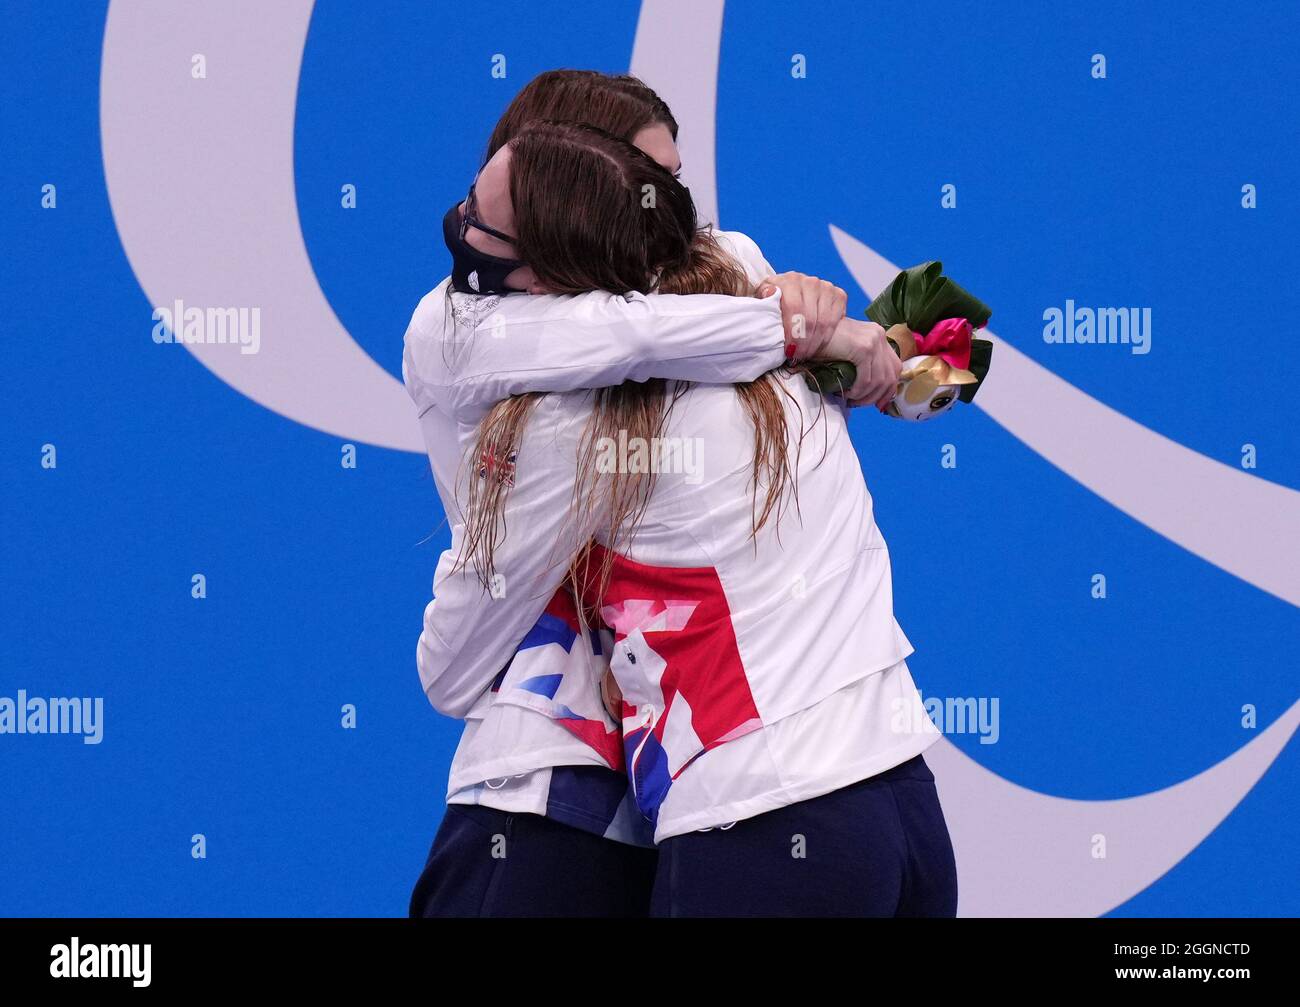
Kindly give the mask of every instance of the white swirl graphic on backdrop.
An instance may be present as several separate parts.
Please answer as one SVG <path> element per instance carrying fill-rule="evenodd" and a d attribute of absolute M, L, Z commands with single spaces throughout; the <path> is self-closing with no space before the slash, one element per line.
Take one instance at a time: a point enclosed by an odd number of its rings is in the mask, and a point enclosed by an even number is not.
<path fill-rule="evenodd" d="M 313 6 L 311 0 L 207 4 L 194 0 L 113 0 L 106 23 L 101 76 L 101 129 L 106 182 L 114 219 L 132 269 L 152 305 L 261 306 L 261 352 L 249 356 L 223 345 L 186 345 L 223 382 L 282 416 L 337 436 L 401 450 L 424 451 L 410 402 L 401 385 L 358 346 L 331 309 L 313 271 L 298 219 L 293 165 L 296 98 L 303 49 Z M 1268 768 L 1300 722 L 1297 702 L 1249 744 L 1197 776 L 1160 791 L 1121 800 L 1081 801 L 1042 795 L 992 774 L 944 738 L 926 754 L 935 771 L 959 860 L 962 915 L 1097 915 L 1120 905 L 1175 865 L 1219 824 Z M 1093 492 L 1180 546 L 1269 593 L 1300 606 L 1300 569 L 1293 544 L 1300 521 L 1300 493 L 1211 460 L 1154 432 L 1081 392 L 999 339 L 998 362 L 977 404 L 1018 439 Z M 714 149 L 717 76 L 723 0 L 644 0 L 631 66 L 669 101 L 681 125 L 688 178 L 703 216 L 718 221 Z M 834 226 L 831 237 L 850 271 L 868 294 L 882 288 L 899 268 Z M 182 75 L 190 53 L 207 56 L 209 78 L 190 82 Z M 1091 858 L 1092 836 L 1107 837 L 1107 860 Z"/>
<path fill-rule="evenodd" d="M 282 416 L 342 438 L 416 452 L 424 451 L 411 402 L 400 382 L 362 350 L 335 315 L 317 280 L 304 241 L 295 198 L 294 128 L 300 65 L 313 4 L 310 0 L 278 0 L 274 3 L 149 0 L 110 5 L 105 31 L 101 75 L 101 133 L 110 206 L 128 261 L 152 305 L 261 307 L 261 351 L 244 355 L 231 345 L 188 343 L 185 348 L 226 384 Z M 194 52 L 206 56 L 207 79 L 189 79 L 189 59 Z"/>

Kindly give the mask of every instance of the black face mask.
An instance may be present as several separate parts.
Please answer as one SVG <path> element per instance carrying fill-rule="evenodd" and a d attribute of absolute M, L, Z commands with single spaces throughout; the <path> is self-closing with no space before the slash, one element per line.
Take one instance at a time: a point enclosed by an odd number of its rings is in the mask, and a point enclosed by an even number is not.
<path fill-rule="evenodd" d="M 511 292 L 516 289 L 505 286 L 505 281 L 508 274 L 526 265 L 522 260 L 504 258 L 486 254 L 472 247 L 465 238 L 468 228 L 472 226 L 492 236 L 513 244 L 515 239 L 485 225 L 474 217 L 474 188 L 472 185 L 465 203 L 465 214 L 460 213 L 460 203 L 454 204 L 443 218 L 444 239 L 452 258 L 452 288 L 458 292 L 487 295 Z"/>

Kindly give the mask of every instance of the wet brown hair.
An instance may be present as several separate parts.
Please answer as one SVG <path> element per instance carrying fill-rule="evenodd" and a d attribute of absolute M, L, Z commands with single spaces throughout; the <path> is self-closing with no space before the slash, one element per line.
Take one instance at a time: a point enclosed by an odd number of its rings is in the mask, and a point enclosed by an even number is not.
<path fill-rule="evenodd" d="M 535 121 L 523 127 L 510 144 L 510 198 L 515 211 L 516 255 L 527 263 L 550 292 L 563 294 L 598 290 L 650 293 L 660 273 L 685 269 L 697 229 L 695 211 L 689 190 L 653 159 L 623 139 L 591 125 L 569 122 Z"/>
<path fill-rule="evenodd" d="M 749 295 L 755 294 L 739 264 L 719 246 L 711 230 L 698 228 L 690 193 L 671 174 L 634 146 L 598 128 L 573 123 L 535 122 L 523 127 L 511 143 L 510 185 L 520 255 L 552 292 L 575 293 L 594 290 Z M 648 505 L 654 472 L 599 473 L 594 458 L 603 438 L 638 438 L 649 444 L 662 437 L 674 404 L 688 385 L 654 380 L 595 390 L 592 413 L 579 446 L 571 515 L 602 509 L 607 516 L 603 537 L 609 547 L 597 590 L 607 582 L 615 548 L 635 531 Z M 528 393 L 498 403 L 481 423 L 469 479 L 465 542 L 457 564 L 472 562 L 485 583 L 492 577 L 494 548 L 506 531 L 502 514 L 510 483 L 507 473 L 540 393 Z M 756 535 L 774 513 L 779 522 L 787 490 L 794 486 L 795 468 L 788 461 L 789 431 L 781 395 L 792 399 L 772 374 L 735 388 L 754 426 L 752 534 Z"/>

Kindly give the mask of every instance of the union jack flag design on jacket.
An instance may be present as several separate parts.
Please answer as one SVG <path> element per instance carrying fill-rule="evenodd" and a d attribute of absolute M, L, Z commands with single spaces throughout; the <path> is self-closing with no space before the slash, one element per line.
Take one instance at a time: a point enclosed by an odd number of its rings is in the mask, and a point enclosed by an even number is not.
<path fill-rule="evenodd" d="M 530 630 L 509 662 L 493 682 L 492 691 L 499 700 L 534 709 L 554 719 L 591 748 L 616 772 L 624 768 L 624 756 L 618 729 L 608 718 L 599 694 L 599 684 L 591 670 L 591 661 L 601 656 L 601 646 L 598 633 L 583 626 L 572 594 L 567 587 L 557 591 L 534 627 Z M 557 644 L 570 659 L 545 649 Z M 574 653 L 575 646 L 590 648 L 579 655 Z"/>
<path fill-rule="evenodd" d="M 609 580 L 599 600 L 601 617 L 615 635 L 610 668 L 623 694 L 623 747 L 629 776 L 639 810 L 653 824 L 674 780 L 696 758 L 707 750 L 763 727 L 740 655 L 728 600 L 715 568 L 655 567 L 613 555 Z M 603 547 L 595 546 L 587 570 L 586 596 L 591 597 L 598 572 L 610 556 Z"/>

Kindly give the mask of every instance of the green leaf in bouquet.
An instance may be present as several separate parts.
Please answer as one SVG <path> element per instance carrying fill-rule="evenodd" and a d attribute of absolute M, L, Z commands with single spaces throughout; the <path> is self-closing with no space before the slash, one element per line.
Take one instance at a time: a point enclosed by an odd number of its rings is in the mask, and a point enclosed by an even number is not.
<path fill-rule="evenodd" d="M 972 401 L 983 382 L 989 370 L 991 362 L 992 342 L 986 339 L 973 338 L 971 342 L 970 364 L 968 368 L 978 379 L 976 383 L 960 386 L 959 400 L 968 403 Z"/>
<path fill-rule="evenodd" d="M 818 362 L 806 368 L 804 378 L 807 385 L 813 392 L 825 395 L 846 395 L 856 379 L 856 369 L 853 364 L 842 361 L 831 361 L 827 362 Z"/>
<path fill-rule="evenodd" d="M 942 262 L 930 261 L 902 271 L 868 306 L 867 317 L 886 328 L 901 322 L 915 332 L 926 333 L 941 319 L 959 317 L 966 318 L 976 330 L 986 325 L 991 316 L 991 310 L 986 304 L 942 274 Z"/>

